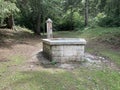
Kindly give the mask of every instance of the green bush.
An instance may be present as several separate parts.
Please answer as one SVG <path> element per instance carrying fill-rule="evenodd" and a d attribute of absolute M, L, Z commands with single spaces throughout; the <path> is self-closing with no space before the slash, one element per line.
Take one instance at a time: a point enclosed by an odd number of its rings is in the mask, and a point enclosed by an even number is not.
<path fill-rule="evenodd" d="M 74 29 L 77 30 L 78 30 L 84 27 L 84 21 L 83 16 L 82 16 L 77 12 L 75 12 L 74 15 Z"/>
<path fill-rule="evenodd" d="M 102 18 L 103 20 L 103 18 L 107 16 L 103 13 L 98 13 L 97 16 L 89 20 L 89 26 L 93 28 L 100 25 L 98 25 L 98 24 Z"/>
<path fill-rule="evenodd" d="M 77 30 L 84 27 L 84 21 L 83 16 L 81 16 L 78 12 L 74 12 L 72 19 L 69 14 L 66 14 L 65 17 L 60 20 L 60 23 L 58 23 L 57 28 L 57 29 L 62 30 Z"/>
<path fill-rule="evenodd" d="M 69 20 L 63 20 L 63 22 L 57 25 L 57 29 L 62 31 L 63 29 L 63 31 L 66 30 L 73 30 L 74 28 L 74 24 L 73 26 L 74 22 L 72 22 Z"/>
<path fill-rule="evenodd" d="M 99 26 L 106 27 L 120 27 L 120 17 L 114 17 L 116 18 L 112 17 L 105 17 L 101 19 L 100 20 L 98 24 Z"/>
<path fill-rule="evenodd" d="M 90 18 L 89 22 L 89 26 L 92 27 L 100 26 L 103 27 L 120 27 L 120 17 L 115 17 L 107 16 L 103 13 L 98 13 L 100 14 L 96 14 L 98 15 L 94 18 Z"/>

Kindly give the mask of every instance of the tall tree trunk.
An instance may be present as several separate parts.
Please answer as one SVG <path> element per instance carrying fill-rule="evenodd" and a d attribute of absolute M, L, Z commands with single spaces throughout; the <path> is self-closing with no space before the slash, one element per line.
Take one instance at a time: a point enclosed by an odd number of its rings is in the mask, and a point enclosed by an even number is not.
<path fill-rule="evenodd" d="M 88 5 L 88 0 L 85 0 L 85 26 L 88 26 L 88 8 L 89 10 Z"/>
<path fill-rule="evenodd" d="M 42 26 L 43 30 L 43 36 L 45 32 L 45 23 L 46 25 L 45 20 L 45 15 L 43 18 L 43 22 Z"/>
<path fill-rule="evenodd" d="M 6 17 L 7 21 L 6 19 L 7 28 L 12 29 L 13 29 L 14 21 L 14 19 L 12 13 L 7 19 Z"/>
<path fill-rule="evenodd" d="M 41 26 L 40 28 L 41 22 L 41 14 L 38 14 L 37 20 L 37 24 L 35 33 L 39 35 L 42 35 L 40 34 L 41 32 Z"/>
<path fill-rule="evenodd" d="M 70 19 L 71 25 L 70 29 L 73 30 L 73 7 L 71 7 L 70 10 L 71 11 L 70 15 Z"/>

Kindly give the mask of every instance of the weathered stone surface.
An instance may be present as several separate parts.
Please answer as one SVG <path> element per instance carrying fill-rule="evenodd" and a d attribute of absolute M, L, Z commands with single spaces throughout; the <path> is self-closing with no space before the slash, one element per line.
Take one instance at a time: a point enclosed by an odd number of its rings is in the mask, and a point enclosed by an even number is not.
<path fill-rule="evenodd" d="M 47 25 L 47 38 L 53 38 L 52 29 L 52 20 L 50 18 L 46 21 Z"/>
<path fill-rule="evenodd" d="M 85 39 L 77 38 L 52 38 L 50 39 L 43 39 L 44 42 L 50 45 L 85 45 L 86 44 L 86 40 Z"/>
<path fill-rule="evenodd" d="M 52 45 L 52 50 L 57 51 L 63 50 L 63 46 L 54 45 L 53 47 Z"/>
<path fill-rule="evenodd" d="M 63 57 L 63 53 L 65 53 L 61 50 L 58 51 L 52 50 L 52 57 Z"/>
<path fill-rule="evenodd" d="M 55 39 L 55 42 L 54 39 L 43 39 L 43 52 L 45 57 L 52 61 L 61 62 L 77 61 L 82 61 L 82 60 L 84 56 L 84 49 L 86 42 L 83 38 L 82 40 L 80 39 L 76 39 L 76 41 L 74 37 L 74 39 L 70 39 L 71 38 L 67 39 L 62 39 L 64 40 L 60 39 Z M 54 40 L 54 44 L 53 42 Z"/>

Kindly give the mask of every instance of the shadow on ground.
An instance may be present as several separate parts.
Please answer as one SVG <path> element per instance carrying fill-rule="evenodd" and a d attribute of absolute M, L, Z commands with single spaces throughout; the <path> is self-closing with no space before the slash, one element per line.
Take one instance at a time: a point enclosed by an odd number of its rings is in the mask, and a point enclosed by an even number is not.
<path fill-rule="evenodd" d="M 85 53 L 84 61 L 79 62 L 75 62 L 63 63 L 59 63 L 51 62 L 43 56 L 42 50 L 40 53 L 39 51 L 36 55 L 36 56 L 38 60 L 38 62 L 34 63 L 35 66 L 35 64 L 39 66 L 40 65 L 44 68 L 57 68 L 71 70 L 76 69 L 74 68 L 85 67 L 91 69 L 98 69 L 102 70 L 106 68 L 109 68 L 117 70 L 118 69 L 115 65 L 115 64 L 106 59 L 106 58 L 98 56 L 92 55 L 88 53 Z"/>
<path fill-rule="evenodd" d="M 78 68 L 82 66 L 83 67 L 88 67 L 89 66 L 87 61 L 75 62 L 59 63 L 53 62 L 45 58 L 42 51 L 40 53 L 39 51 L 36 55 L 37 58 L 39 62 L 34 63 L 34 65 L 41 65 L 43 68 L 58 68 L 63 69 L 72 70 L 76 68 Z M 38 64 L 38 63 L 39 63 L 40 64 Z"/>
<path fill-rule="evenodd" d="M 55 66 L 56 63 L 54 63 L 49 60 L 45 58 L 42 51 L 41 51 L 37 53 L 36 56 L 38 60 L 40 65 L 45 68 L 57 68 L 56 64 Z"/>
<path fill-rule="evenodd" d="M 20 44 L 28 44 L 26 45 L 31 44 L 36 44 L 34 43 L 40 42 L 41 38 L 46 37 L 44 36 L 34 35 L 33 33 L 26 31 L 23 30 L 17 31 L 6 29 L 4 30 L 0 29 L 0 48 L 12 48 L 13 45 Z"/>

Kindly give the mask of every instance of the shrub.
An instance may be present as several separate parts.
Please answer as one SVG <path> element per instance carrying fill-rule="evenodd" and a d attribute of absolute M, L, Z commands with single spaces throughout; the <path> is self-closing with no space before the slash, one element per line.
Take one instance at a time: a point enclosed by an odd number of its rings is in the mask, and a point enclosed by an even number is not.
<path fill-rule="evenodd" d="M 106 27 L 120 27 L 120 17 L 114 17 L 116 18 L 112 17 L 105 17 L 101 19 L 100 20 L 98 24 L 99 26 Z"/>
<path fill-rule="evenodd" d="M 107 16 L 103 13 L 98 13 L 96 17 L 89 20 L 89 26 L 93 28 L 99 25 L 97 24 L 99 23 L 101 19 L 105 18 Z"/>
<path fill-rule="evenodd" d="M 82 16 L 77 12 L 75 12 L 74 15 L 74 29 L 77 30 L 78 30 L 84 27 L 84 21 L 83 16 Z"/>
<path fill-rule="evenodd" d="M 61 19 L 60 23 L 58 23 L 56 27 L 58 28 L 56 29 L 63 30 L 78 30 L 84 27 L 84 20 L 83 16 L 81 16 L 78 12 L 74 12 L 72 19 L 69 14 L 66 14 L 64 18 Z"/>

